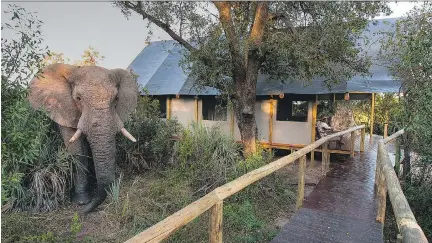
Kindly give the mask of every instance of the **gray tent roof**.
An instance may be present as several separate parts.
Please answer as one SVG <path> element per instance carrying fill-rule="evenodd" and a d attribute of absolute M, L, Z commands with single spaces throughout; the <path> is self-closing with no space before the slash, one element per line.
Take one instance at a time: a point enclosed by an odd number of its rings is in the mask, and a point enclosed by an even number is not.
<path fill-rule="evenodd" d="M 365 31 L 363 34 L 369 36 L 371 44 L 368 49 L 367 55 L 372 57 L 372 65 L 369 70 L 372 75 L 367 77 L 357 76 L 353 77 L 352 79 L 334 86 L 329 91 L 324 85 L 323 80 L 315 80 L 310 83 L 305 84 L 302 82 L 290 82 L 282 83 L 277 80 L 271 80 L 267 75 L 259 75 L 257 83 L 257 95 L 276 95 L 282 93 L 305 94 L 320 94 L 354 92 L 363 92 L 370 93 L 374 92 L 393 93 L 398 93 L 400 89 L 401 83 L 393 78 L 388 70 L 378 59 L 378 53 L 380 49 L 380 44 L 378 41 L 380 31 L 390 31 L 394 30 L 394 24 L 397 19 L 386 19 L 384 20 L 378 20 L 376 25 L 369 23 L 369 31 Z M 153 42 L 146 46 L 127 68 L 132 70 L 139 75 L 138 80 L 139 84 L 148 90 L 149 94 L 154 95 L 215 95 L 219 94 L 217 89 L 210 87 L 198 90 L 193 87 L 193 79 L 178 65 L 182 57 L 182 52 L 186 50 L 173 40 Z M 359 45 L 363 44 L 359 41 Z"/>

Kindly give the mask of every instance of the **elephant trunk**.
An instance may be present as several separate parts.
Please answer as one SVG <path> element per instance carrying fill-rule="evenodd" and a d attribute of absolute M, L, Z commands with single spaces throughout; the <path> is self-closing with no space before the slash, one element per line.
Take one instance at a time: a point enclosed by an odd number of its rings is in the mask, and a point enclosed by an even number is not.
<path fill-rule="evenodd" d="M 97 180 L 97 187 L 94 198 L 87 206 L 84 211 L 85 213 L 89 213 L 103 203 L 107 196 L 107 191 L 110 185 L 114 182 L 115 178 L 115 158 L 116 150 L 115 139 L 110 139 L 102 141 L 100 139 L 96 142 L 89 140 L 92 151 L 93 159 L 94 163 L 96 176 Z"/>
<path fill-rule="evenodd" d="M 90 125 L 83 131 L 86 133 L 92 152 L 97 182 L 97 188 L 93 200 L 88 204 L 84 210 L 84 213 L 89 213 L 99 206 L 106 198 L 107 194 L 107 190 L 111 184 L 115 179 L 115 166 L 116 144 L 115 137 L 117 132 L 119 131 L 123 124 L 119 120 L 117 114 L 114 113 L 108 110 L 96 110 L 98 111 L 93 111 L 91 117 L 89 117 Z"/>

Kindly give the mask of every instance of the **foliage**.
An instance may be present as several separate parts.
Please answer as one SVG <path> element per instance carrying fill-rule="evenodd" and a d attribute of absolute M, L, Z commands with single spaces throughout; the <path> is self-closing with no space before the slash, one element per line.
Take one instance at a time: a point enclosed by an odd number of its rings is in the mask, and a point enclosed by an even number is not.
<path fill-rule="evenodd" d="M 377 16 L 380 12 L 389 13 L 390 11 L 385 4 L 376 2 L 370 3 L 340 2 L 325 3 L 313 2 L 268 2 L 269 17 L 266 21 L 265 38 L 260 46 L 258 55 L 263 59 L 260 69 L 263 73 L 267 73 L 281 80 L 309 80 L 317 76 L 327 77 L 329 83 L 347 79 L 356 73 L 366 73 L 365 68 L 368 64 L 366 57 L 357 57 L 358 51 L 355 45 L 355 40 L 359 38 L 370 17 Z M 166 25 L 165 31 L 172 30 L 176 33 L 181 33 L 178 38 L 172 37 L 188 48 L 182 41 L 191 40 L 196 46 L 191 53 L 185 53 L 186 66 L 190 61 L 194 62 L 195 67 L 189 67 L 193 73 L 208 78 L 195 80 L 205 85 L 223 88 L 224 93 L 232 90 L 231 83 L 226 77 L 233 77 L 233 54 L 229 49 L 232 42 L 238 42 L 240 57 L 253 50 L 251 31 L 257 4 L 250 2 L 232 3 L 229 7 L 231 14 L 235 41 L 231 40 L 227 33 L 229 26 L 223 26 L 219 18 L 220 14 L 213 4 L 208 2 L 150 2 L 143 4 L 132 2 L 116 2 L 115 6 L 119 7 L 126 16 L 130 16 L 134 11 L 147 19 L 151 30 L 156 26 Z M 211 66 L 205 61 L 212 60 Z M 293 29 L 286 28 L 293 24 Z M 154 31 L 148 31 L 150 36 Z"/>
<path fill-rule="evenodd" d="M 228 181 L 229 170 L 234 167 L 239 159 L 239 146 L 232 136 L 221 131 L 220 127 L 216 126 L 210 127 L 203 126 L 199 124 L 193 124 L 189 127 L 186 127 L 180 134 L 181 139 L 176 144 L 175 148 L 176 152 L 175 161 L 175 166 L 188 176 L 191 180 L 194 188 L 199 192 L 204 194 L 221 185 Z"/>
<path fill-rule="evenodd" d="M 404 95 L 401 101 L 403 108 L 401 115 L 402 124 L 405 128 L 406 132 L 404 139 L 405 150 L 410 149 L 418 155 L 418 159 L 409 165 L 404 172 L 408 171 L 404 191 L 409 202 L 414 212 L 418 222 L 430 240 L 432 236 L 431 228 L 432 224 L 432 218 L 429 205 L 431 205 L 431 181 L 432 150 L 430 149 L 432 145 L 432 90 L 432 3 L 426 1 L 421 7 L 417 7 L 410 11 L 405 17 L 396 23 L 396 31 L 388 34 L 387 38 L 383 39 L 384 47 L 382 51 L 382 58 L 388 62 L 394 76 L 403 81 L 403 89 Z M 413 170 L 409 170 L 412 164 Z"/>
<path fill-rule="evenodd" d="M 259 74 L 267 74 L 270 78 L 283 82 L 300 81 L 309 82 L 314 78 L 323 77 L 327 86 L 347 80 L 358 74 L 367 74 L 370 63 L 369 58 L 361 54 L 356 40 L 363 39 L 367 45 L 369 40 L 361 35 L 369 20 L 381 13 L 390 13 L 385 2 L 289 2 L 279 1 L 257 2 L 145 2 L 125 1 L 113 3 L 128 17 L 135 12 L 148 21 L 148 27 L 155 25 L 161 28 L 186 49 L 181 65 L 193 78 L 195 87 L 209 86 L 219 89 L 223 96 L 233 102 L 246 155 L 254 154 L 256 132 L 255 109 L 256 83 Z"/>
<path fill-rule="evenodd" d="M 421 227 L 429 241 L 432 239 L 432 209 L 430 206 L 432 203 L 432 188 L 430 184 L 432 182 L 430 181 L 427 183 L 422 182 L 418 178 L 409 183 L 404 186 L 404 193 L 407 198 L 415 216 L 417 221 Z M 431 171 L 432 170 L 428 170 L 430 176 Z"/>
<path fill-rule="evenodd" d="M 383 135 L 384 129 L 384 123 L 388 122 L 388 136 L 395 132 L 399 130 L 403 127 L 401 118 L 403 106 L 399 96 L 395 94 L 385 93 L 387 94 L 377 93 L 375 96 L 374 128 L 373 134 Z M 359 101 L 352 101 L 351 105 L 356 123 L 357 124 L 366 124 L 366 129 L 369 130 L 370 128 L 370 120 L 371 100 L 361 100 Z"/>
<path fill-rule="evenodd" d="M 2 152 L 1 156 L 2 162 L 2 210 L 8 210 L 14 207 L 31 210 L 44 211 L 55 209 L 65 198 L 71 177 L 73 159 L 66 153 L 60 137 L 53 130 L 52 123 L 46 115 L 41 112 L 33 110 L 25 98 L 27 94 L 26 86 L 29 80 L 39 67 L 47 49 L 40 46 L 43 40 L 40 29 L 42 23 L 35 16 L 24 9 L 14 5 L 10 5 L 4 13 L 12 15 L 9 22 L 2 23 L 2 27 L 11 32 L 15 39 L 2 39 Z"/>
<path fill-rule="evenodd" d="M 71 59 L 67 57 L 64 57 L 64 54 L 59 52 L 49 52 L 45 57 L 43 61 L 43 66 L 46 66 L 51 64 L 60 63 L 71 64 L 79 66 L 94 66 L 98 65 L 99 62 L 103 61 L 105 57 L 100 55 L 99 51 L 98 51 L 94 48 L 90 46 L 89 46 L 87 50 L 84 50 L 83 54 L 82 55 L 82 59 L 71 62 Z"/>
<path fill-rule="evenodd" d="M 1 29 L 3 33 L 7 34 L 12 37 L 8 39 L 1 37 L 2 55 L 2 62 L 1 67 L 2 73 L 1 84 L 2 96 L 1 94 L 2 110 L 2 118 L 8 110 L 7 108 L 18 100 L 23 98 L 26 94 L 23 88 L 39 68 L 44 56 L 47 52 L 47 48 L 42 46 L 43 38 L 42 39 L 41 28 L 42 22 L 32 13 L 16 5 L 9 4 L 4 13 L 6 21 L 2 21 Z"/>
<path fill-rule="evenodd" d="M 82 59 L 74 62 L 74 65 L 83 66 L 96 66 L 97 64 L 105 59 L 105 57 L 100 55 L 99 51 L 98 51 L 94 48 L 90 46 L 89 46 L 87 50 L 85 50 L 81 57 L 82 57 Z"/>
<path fill-rule="evenodd" d="M 62 63 L 70 63 L 70 58 L 64 56 L 64 53 L 56 52 L 52 52 L 50 51 L 44 58 L 43 62 L 43 66 L 47 66 L 51 64 Z"/>
<path fill-rule="evenodd" d="M 383 57 L 389 62 L 393 75 L 403 81 L 404 95 L 403 104 L 404 108 L 403 117 L 403 122 L 413 139 L 412 144 L 413 149 L 423 157 L 426 157 L 430 164 L 432 160 L 432 152 L 429 148 L 432 143 L 432 125 L 431 127 L 432 101 L 432 44 L 431 40 L 432 36 L 431 28 L 432 24 L 431 18 L 432 14 L 432 3 L 425 3 L 419 8 L 415 8 L 407 14 L 406 18 L 397 22 L 395 33 L 388 33 L 388 37 L 384 41 Z"/>
<path fill-rule="evenodd" d="M 136 111 L 125 125 L 126 129 L 134 135 L 138 142 L 136 143 L 131 143 L 123 136 L 119 136 L 117 140 L 118 150 L 118 161 L 122 161 L 131 168 L 137 170 L 154 168 L 160 166 L 166 166 L 170 160 L 174 151 L 174 142 L 171 137 L 179 130 L 179 124 L 174 120 L 168 120 L 164 121 L 159 118 L 159 102 L 147 94 L 139 98 Z"/>

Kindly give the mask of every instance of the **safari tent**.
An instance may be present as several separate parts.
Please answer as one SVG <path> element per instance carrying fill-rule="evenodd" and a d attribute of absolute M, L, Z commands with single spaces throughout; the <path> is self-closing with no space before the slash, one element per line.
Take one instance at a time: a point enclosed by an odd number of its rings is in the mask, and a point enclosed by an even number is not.
<path fill-rule="evenodd" d="M 369 23 L 369 31 L 364 31 L 364 35 L 368 35 L 371 39 L 367 54 L 372 57 L 371 76 L 366 77 L 358 76 L 337 85 L 330 90 L 325 87 L 323 80 L 317 79 L 309 83 L 299 82 L 283 83 L 264 75 L 259 75 L 257 84 L 256 103 L 256 121 L 258 129 L 258 136 L 261 143 L 271 148 L 299 148 L 311 143 L 316 137 L 317 101 L 322 100 L 371 100 L 372 104 L 371 115 L 371 126 L 373 126 L 374 98 L 375 93 L 399 93 L 401 84 L 390 75 L 389 71 L 378 59 L 380 44 L 377 40 L 379 31 L 392 29 L 396 19 L 387 19 L 385 21 L 380 20 L 375 24 Z M 208 126 L 217 124 L 222 127 L 225 132 L 233 134 L 237 140 L 240 140 L 240 135 L 233 112 L 218 99 L 219 92 L 215 88 L 207 87 L 203 89 L 196 89 L 193 85 L 193 80 L 179 65 L 184 48 L 173 40 L 150 42 L 133 61 L 128 68 L 138 75 L 138 81 L 149 93 L 160 101 L 163 118 L 169 119 L 175 118 L 182 124 L 186 126 L 192 122 Z M 360 40 L 358 45 L 363 45 Z"/>

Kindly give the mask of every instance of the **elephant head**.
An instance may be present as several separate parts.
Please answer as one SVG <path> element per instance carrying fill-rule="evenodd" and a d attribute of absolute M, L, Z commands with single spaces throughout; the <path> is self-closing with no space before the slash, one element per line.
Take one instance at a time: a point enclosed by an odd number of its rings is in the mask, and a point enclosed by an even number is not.
<path fill-rule="evenodd" d="M 30 92 L 28 98 L 32 107 L 39 110 L 45 110 L 51 118 L 62 127 L 71 128 L 76 131 L 67 143 L 74 143 L 84 133 L 92 152 L 98 188 L 95 196 L 85 211 L 92 211 L 106 199 L 106 188 L 115 178 L 115 135 L 120 132 L 134 142 L 135 138 L 123 127 L 123 123 L 136 108 L 138 95 L 138 88 L 135 79 L 131 73 L 121 69 L 110 70 L 96 66 L 86 66 L 82 67 L 64 64 L 54 64 L 48 66 L 30 82 Z"/>

